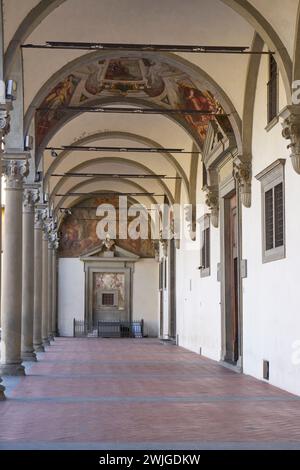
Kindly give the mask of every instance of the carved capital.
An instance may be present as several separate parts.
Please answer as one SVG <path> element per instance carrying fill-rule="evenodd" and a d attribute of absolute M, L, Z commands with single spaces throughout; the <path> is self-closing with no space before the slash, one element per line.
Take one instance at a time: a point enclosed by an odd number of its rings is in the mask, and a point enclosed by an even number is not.
<path fill-rule="evenodd" d="M 168 238 L 166 238 L 165 239 L 164 234 L 162 230 L 160 233 L 160 240 L 159 240 L 161 248 L 162 248 L 163 255 L 166 257 L 168 253 Z"/>
<path fill-rule="evenodd" d="M 9 108 L 8 104 L 1 104 L 0 107 L 0 136 L 1 140 L 9 133 L 10 129 L 10 119 Z"/>
<path fill-rule="evenodd" d="M 2 171 L 5 177 L 6 183 L 6 189 L 22 189 L 23 185 L 24 178 L 28 175 L 29 171 L 29 164 L 27 159 L 11 159 L 3 158 L 2 162 Z"/>
<path fill-rule="evenodd" d="M 155 255 L 155 259 L 158 263 L 159 261 L 160 256 L 160 252 L 159 241 L 158 240 L 152 240 L 152 244 L 154 249 Z"/>
<path fill-rule="evenodd" d="M 23 198 L 23 211 L 26 212 L 30 212 L 34 211 L 34 207 L 35 205 L 39 200 L 39 190 L 36 188 L 29 188 L 25 187 L 24 189 Z"/>
<path fill-rule="evenodd" d="M 42 229 L 43 227 L 42 213 L 42 209 L 37 209 L 35 210 L 35 214 L 34 225 L 35 229 Z"/>
<path fill-rule="evenodd" d="M 204 190 L 206 194 L 206 204 L 209 208 L 211 213 L 211 221 L 212 225 L 216 228 L 218 228 L 219 224 L 219 198 L 218 187 L 205 186 Z"/>
<path fill-rule="evenodd" d="M 196 238 L 196 209 L 195 205 L 189 204 L 184 206 L 184 214 L 185 220 L 187 223 L 187 225 L 190 237 L 193 242 Z"/>
<path fill-rule="evenodd" d="M 240 194 L 242 203 L 245 207 L 249 208 L 251 205 L 251 189 L 252 169 L 252 165 L 251 161 L 239 161 L 234 163 L 234 170 L 233 168 L 234 175 L 240 190 Z"/>
<path fill-rule="evenodd" d="M 282 134 L 284 138 L 290 140 L 290 144 L 286 147 L 289 149 L 293 167 L 296 173 L 300 174 L 300 113 L 298 108 L 297 112 L 293 112 L 293 109 L 288 108 L 285 113 L 285 118 L 282 124 L 283 127 Z"/>

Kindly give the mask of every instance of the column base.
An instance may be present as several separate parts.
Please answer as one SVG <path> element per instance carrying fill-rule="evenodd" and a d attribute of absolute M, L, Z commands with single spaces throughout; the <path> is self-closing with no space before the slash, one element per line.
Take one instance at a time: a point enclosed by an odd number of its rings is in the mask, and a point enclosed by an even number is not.
<path fill-rule="evenodd" d="M 36 355 L 34 351 L 30 352 L 23 352 L 21 353 L 22 361 L 25 362 L 36 362 L 37 360 L 37 359 Z"/>
<path fill-rule="evenodd" d="M 45 349 L 42 343 L 36 345 L 34 345 L 34 349 L 35 353 L 41 352 L 45 352 Z"/>
<path fill-rule="evenodd" d="M 19 363 L 17 364 L 0 364 L 0 375 L 3 376 L 25 376 L 25 368 Z"/>
<path fill-rule="evenodd" d="M 50 346 L 50 343 L 49 338 L 45 338 L 47 339 L 43 339 L 43 347 Z"/>

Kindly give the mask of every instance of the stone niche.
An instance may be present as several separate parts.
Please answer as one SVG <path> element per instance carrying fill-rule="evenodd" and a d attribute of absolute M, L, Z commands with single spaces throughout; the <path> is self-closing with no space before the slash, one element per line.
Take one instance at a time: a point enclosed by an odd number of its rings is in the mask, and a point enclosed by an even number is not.
<path fill-rule="evenodd" d="M 130 252 L 119 247 L 112 240 L 108 239 L 99 244 L 97 248 L 80 256 L 80 260 L 84 263 L 85 279 L 85 320 L 92 324 L 99 320 L 106 321 L 128 321 L 132 320 L 132 306 L 133 276 L 135 263 L 139 261 L 140 257 Z"/>

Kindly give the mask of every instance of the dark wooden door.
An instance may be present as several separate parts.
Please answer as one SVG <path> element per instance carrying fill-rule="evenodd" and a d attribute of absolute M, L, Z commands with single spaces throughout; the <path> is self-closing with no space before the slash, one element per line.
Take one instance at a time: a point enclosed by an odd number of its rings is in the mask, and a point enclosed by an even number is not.
<path fill-rule="evenodd" d="M 226 316 L 225 320 L 226 334 L 226 353 L 225 360 L 232 363 L 236 363 L 239 357 L 239 323 L 238 300 L 238 229 L 237 206 L 237 201 L 236 194 L 225 201 L 225 258 L 226 306 Z"/>

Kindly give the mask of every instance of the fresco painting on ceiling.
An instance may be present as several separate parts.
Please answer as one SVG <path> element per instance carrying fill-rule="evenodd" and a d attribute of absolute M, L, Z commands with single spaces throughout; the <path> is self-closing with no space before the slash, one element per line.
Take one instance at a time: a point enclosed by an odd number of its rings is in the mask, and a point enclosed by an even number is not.
<path fill-rule="evenodd" d="M 75 206 L 72 210 L 72 215 L 68 215 L 64 220 L 60 228 L 60 238 L 59 257 L 77 257 L 93 249 L 98 247 L 101 243 L 96 233 L 96 227 L 101 218 L 96 216 L 96 209 L 101 204 L 112 204 L 116 209 L 116 217 L 118 221 L 118 198 L 113 198 L 104 197 L 100 198 L 91 198 L 84 201 Z M 139 239 L 133 240 L 129 238 L 124 240 L 116 238 L 116 243 L 119 247 L 129 251 L 141 257 L 146 258 L 155 257 L 154 248 L 151 239 L 143 240 Z M 117 234 L 118 232 L 118 222 L 117 224 Z M 150 226 L 149 231 L 150 234 Z"/>
<path fill-rule="evenodd" d="M 103 60 L 84 66 L 61 81 L 48 95 L 39 108 L 46 108 L 37 112 L 36 119 L 36 140 L 38 146 L 42 144 L 47 134 L 68 114 L 61 108 L 67 106 L 80 106 L 83 101 L 85 105 L 98 103 L 100 98 L 111 97 L 130 97 L 148 100 L 152 103 L 166 108 L 193 109 L 214 112 L 222 112 L 222 107 L 210 92 L 205 89 L 199 89 L 197 78 L 193 79 L 183 71 L 173 66 L 163 62 L 157 62 L 144 58 L 116 58 Z M 185 120 L 197 130 L 201 142 L 204 141 L 208 123 L 212 116 L 194 115 L 183 115 Z"/>
<path fill-rule="evenodd" d="M 61 119 L 64 114 L 64 112 L 58 109 L 69 105 L 74 92 L 80 80 L 80 78 L 70 75 L 58 84 L 44 100 L 40 107 L 41 109 L 37 111 L 36 126 L 36 133 L 38 137 L 38 144 L 39 144 L 52 126 Z"/>

